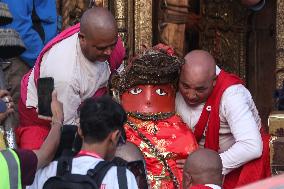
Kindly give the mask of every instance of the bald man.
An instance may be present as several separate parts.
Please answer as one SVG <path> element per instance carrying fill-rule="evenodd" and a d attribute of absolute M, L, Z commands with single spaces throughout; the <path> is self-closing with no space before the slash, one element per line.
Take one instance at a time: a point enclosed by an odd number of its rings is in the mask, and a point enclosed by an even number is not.
<path fill-rule="evenodd" d="M 198 149 L 190 154 L 186 161 L 184 168 L 183 175 L 183 187 L 184 189 L 188 189 L 192 186 L 195 186 L 195 188 L 205 188 L 202 186 L 206 186 L 209 188 L 217 189 L 221 189 L 222 183 L 222 162 L 220 157 L 217 152 L 214 151 L 209 149 Z"/>
<path fill-rule="evenodd" d="M 124 145 L 118 146 L 115 155 L 117 157 L 119 157 L 128 162 L 131 162 L 140 160 L 144 160 L 143 154 L 137 146 L 131 142 L 129 142 L 127 141 Z"/>
<path fill-rule="evenodd" d="M 147 183 L 145 162 L 144 157 L 141 151 L 140 150 L 134 143 L 130 142 L 127 141 L 126 143 L 117 147 L 116 151 L 115 156 L 124 160 L 128 163 L 127 165 L 129 170 L 132 171 L 136 179 L 137 184 L 139 189 L 145 189 L 150 188 L 150 182 L 149 184 Z M 117 160 L 113 160 L 116 161 L 120 161 L 118 158 Z M 132 162 L 132 167 L 131 165 Z"/>
<path fill-rule="evenodd" d="M 117 68 L 121 64 L 125 54 L 125 50 L 121 40 L 118 36 L 117 25 L 113 15 L 107 9 L 96 7 L 88 10 L 83 14 L 80 24 L 74 26 L 64 31 L 51 41 L 43 50 L 37 60 L 36 64 L 32 70 L 23 77 L 21 85 L 21 98 L 19 103 L 20 125 L 16 132 L 19 140 L 19 147 L 27 149 L 38 149 L 47 135 L 50 129 L 49 122 L 38 118 L 36 108 L 38 107 L 37 84 L 37 79 L 45 77 L 53 77 L 54 81 L 54 86 L 58 94 L 59 100 L 63 103 L 64 111 L 64 124 L 77 124 L 76 119 L 78 117 L 77 110 L 82 101 L 89 97 L 100 96 L 105 93 L 108 79 L 111 71 Z"/>
<path fill-rule="evenodd" d="M 249 91 L 243 86 L 243 82 L 236 76 L 226 72 L 217 67 L 214 59 L 208 52 L 201 50 L 195 50 L 185 55 L 185 63 L 182 68 L 179 83 L 179 91 L 176 98 L 176 109 L 183 119 L 193 130 L 200 147 L 209 148 L 219 153 L 222 160 L 223 170 L 223 175 L 226 175 L 224 188 L 233 188 L 265 177 L 270 176 L 270 171 L 268 154 L 269 148 L 268 146 L 269 136 L 260 132 L 261 128 L 261 121 L 256 108 Z M 249 174 L 250 171 L 257 171 L 253 174 Z"/>

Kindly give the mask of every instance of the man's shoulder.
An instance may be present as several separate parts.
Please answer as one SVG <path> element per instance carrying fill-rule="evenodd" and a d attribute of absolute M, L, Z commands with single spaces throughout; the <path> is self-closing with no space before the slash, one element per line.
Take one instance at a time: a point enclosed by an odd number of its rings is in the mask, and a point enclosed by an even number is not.
<path fill-rule="evenodd" d="M 234 98 L 234 96 L 238 96 L 240 95 L 245 96 L 249 96 L 247 97 L 251 96 L 250 92 L 249 91 L 244 85 L 240 84 L 235 84 L 230 86 L 226 89 L 225 90 L 222 96 L 222 97 L 221 102 L 222 100 L 222 99 L 227 98 Z"/>
<path fill-rule="evenodd" d="M 69 36 L 63 37 L 65 36 L 61 37 L 56 38 L 58 39 L 55 38 L 49 43 L 45 46 L 49 47 L 47 51 L 48 52 L 52 49 L 59 48 L 63 48 L 63 50 L 68 50 L 68 48 L 65 48 L 67 44 L 69 47 L 72 43 L 74 46 L 74 41 L 77 41 L 78 37 L 78 32 L 75 32 L 75 33 Z M 64 51 L 62 55 L 64 56 L 66 52 L 65 53 Z M 75 44 L 76 46 L 76 43 Z"/>

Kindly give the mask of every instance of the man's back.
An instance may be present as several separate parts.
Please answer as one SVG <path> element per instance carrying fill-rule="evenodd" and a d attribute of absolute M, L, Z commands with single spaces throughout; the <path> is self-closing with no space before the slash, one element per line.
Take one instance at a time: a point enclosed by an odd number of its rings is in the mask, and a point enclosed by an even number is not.
<path fill-rule="evenodd" d="M 91 156 L 79 156 L 81 157 L 76 157 L 73 159 L 72 168 L 72 173 L 86 175 L 87 171 L 90 169 L 94 168 L 102 159 L 93 157 Z M 34 182 L 31 186 L 27 187 L 29 189 L 38 189 L 42 188 L 45 182 L 51 177 L 56 175 L 57 167 L 57 161 L 53 161 L 50 165 L 40 170 L 36 173 L 36 176 Z M 117 171 L 117 167 L 112 167 L 107 173 L 104 178 L 102 182 L 101 188 L 108 189 L 117 189 L 119 188 L 118 184 Z M 136 182 L 134 175 L 128 170 L 126 172 L 127 182 L 128 188 L 138 188 Z"/>

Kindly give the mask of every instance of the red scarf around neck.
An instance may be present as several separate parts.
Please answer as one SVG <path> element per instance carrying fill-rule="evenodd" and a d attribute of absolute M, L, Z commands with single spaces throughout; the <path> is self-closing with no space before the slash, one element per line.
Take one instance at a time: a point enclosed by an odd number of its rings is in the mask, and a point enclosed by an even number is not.
<path fill-rule="evenodd" d="M 198 122 L 195 127 L 194 134 L 198 142 L 201 140 L 207 124 L 209 124 L 208 125 L 205 137 L 205 146 L 203 147 L 208 148 L 214 150 L 218 152 L 219 148 L 219 133 L 220 125 L 219 108 L 221 99 L 224 91 L 229 87 L 233 85 L 240 84 L 244 84 L 242 80 L 237 76 L 233 74 L 228 73 L 222 70 L 218 76 L 216 82 L 216 84 L 211 94 L 207 100 L 203 109 L 200 117 Z"/>

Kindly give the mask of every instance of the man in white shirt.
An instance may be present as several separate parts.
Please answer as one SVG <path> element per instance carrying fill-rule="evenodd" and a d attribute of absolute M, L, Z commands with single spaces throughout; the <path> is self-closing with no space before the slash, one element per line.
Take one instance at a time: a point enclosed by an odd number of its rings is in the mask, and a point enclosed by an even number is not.
<path fill-rule="evenodd" d="M 227 73 L 216 66 L 214 58 L 207 51 L 195 50 L 185 55 L 185 62 L 181 72 L 179 84 L 179 91 L 176 98 L 176 109 L 183 119 L 193 130 L 199 144 L 199 146 L 212 149 L 219 152 L 223 166 L 223 175 L 226 175 L 224 188 L 229 188 L 237 185 L 241 185 L 259 179 L 264 178 L 270 175 L 268 152 L 268 144 L 269 136 L 265 136 L 265 143 L 260 132 L 261 126 L 261 121 L 251 95 L 247 89 L 242 85 L 242 81 L 235 75 Z M 257 174 L 247 176 L 243 168 L 249 162 L 256 162 L 251 160 L 260 158 L 261 163 L 255 166 L 260 169 Z M 229 175 L 233 175 L 234 179 L 230 179 Z M 241 180 L 246 176 L 246 181 Z M 234 180 L 232 186 L 230 180 Z M 244 171 L 241 178 L 240 176 L 243 170 Z"/>
<path fill-rule="evenodd" d="M 121 137 L 121 133 L 123 130 L 123 125 L 126 120 L 126 114 L 122 107 L 117 103 L 113 101 L 110 97 L 105 96 L 97 99 L 88 99 L 84 102 L 80 112 L 80 127 L 78 133 L 82 139 L 83 142 L 81 150 L 75 158 L 73 158 L 71 173 L 86 175 L 87 171 L 94 168 L 100 161 L 107 160 L 111 160 L 114 156 L 118 144 Z M 43 169 L 39 170 L 32 185 L 27 188 L 31 189 L 41 189 L 46 181 L 51 177 L 56 175 L 58 161 L 55 161 Z M 117 167 L 113 166 L 106 174 L 102 182 L 101 189 L 119 189 L 117 173 Z M 126 170 L 127 183 L 128 189 L 134 189 L 138 188 L 134 175 L 128 170 Z"/>
<path fill-rule="evenodd" d="M 111 70 L 115 69 L 121 64 L 124 57 L 125 51 L 121 40 L 118 36 L 117 25 L 113 15 L 107 9 L 96 7 L 88 10 L 83 14 L 80 24 L 71 27 L 64 31 L 51 41 L 43 50 L 39 56 L 33 69 L 22 78 L 21 89 L 21 97 L 19 104 L 20 125 L 16 133 L 19 140 L 19 147 L 27 149 L 38 149 L 47 135 L 50 129 L 49 122 L 38 119 L 38 113 L 35 111 L 38 106 L 37 79 L 45 77 L 54 77 L 54 86 L 58 94 L 59 100 L 63 103 L 64 113 L 64 124 L 75 124 L 78 117 L 77 110 L 82 101 L 89 97 L 101 95 L 105 91 Z"/>

